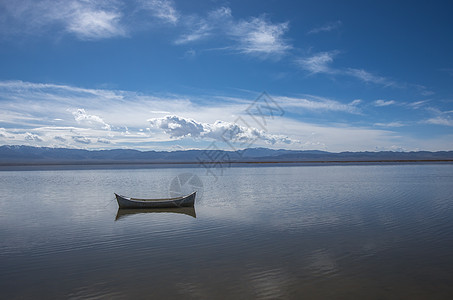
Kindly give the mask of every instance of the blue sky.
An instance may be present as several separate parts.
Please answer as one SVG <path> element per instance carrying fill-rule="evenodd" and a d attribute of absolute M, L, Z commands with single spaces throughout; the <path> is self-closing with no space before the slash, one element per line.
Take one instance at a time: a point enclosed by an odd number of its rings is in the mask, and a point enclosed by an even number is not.
<path fill-rule="evenodd" d="M 0 1 L 0 145 L 21 144 L 27 145 L 94 149 L 127 148 L 147 150 L 205 149 L 215 147 L 228 150 L 249 146 L 308 150 L 315 149 L 335 152 L 389 150 L 398 151 L 453 150 L 453 3 L 449 1 L 172 1 L 165 0 L 101 1 L 66 0 L 42 1 Z M 265 90 L 268 103 L 278 108 L 278 114 L 267 116 L 264 126 L 249 108 L 262 102 L 254 102 Z"/>

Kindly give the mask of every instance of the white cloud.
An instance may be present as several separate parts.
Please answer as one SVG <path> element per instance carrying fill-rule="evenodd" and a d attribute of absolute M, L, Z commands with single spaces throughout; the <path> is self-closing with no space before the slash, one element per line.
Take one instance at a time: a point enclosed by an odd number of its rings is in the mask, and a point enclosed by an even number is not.
<path fill-rule="evenodd" d="M 220 21 L 226 23 L 229 21 L 232 16 L 232 12 L 230 8 L 224 6 L 209 12 L 208 17 L 209 19 L 214 20 Z"/>
<path fill-rule="evenodd" d="M 122 15 L 120 12 L 115 9 L 106 10 L 88 5 L 91 2 L 74 2 L 72 11 L 68 11 L 68 17 L 66 27 L 68 31 L 73 33 L 81 39 L 96 39 L 109 38 L 117 36 L 125 36 L 126 30 L 121 26 L 120 22 Z"/>
<path fill-rule="evenodd" d="M 382 84 L 380 85 L 389 86 L 397 86 L 397 83 L 387 78 L 373 74 L 369 72 L 362 69 L 349 68 L 342 72 L 343 74 L 352 76 L 361 80 L 367 83 Z"/>
<path fill-rule="evenodd" d="M 191 17 L 186 20 L 186 25 L 189 29 L 189 32 L 184 34 L 177 39 L 176 38 L 175 44 L 185 44 L 194 42 L 205 39 L 211 36 L 214 28 L 211 23 L 204 19 L 200 19 Z"/>
<path fill-rule="evenodd" d="M 204 128 L 203 124 L 197 122 L 191 119 L 182 118 L 177 116 L 173 116 L 169 115 L 161 118 L 156 118 L 148 119 L 148 121 L 152 127 L 159 128 L 163 130 L 173 138 L 188 137 L 198 137 L 204 132 Z"/>
<path fill-rule="evenodd" d="M 342 24 L 342 22 L 341 21 L 337 21 L 335 22 L 331 22 L 327 23 L 322 26 L 314 28 L 307 32 L 307 34 L 315 34 L 323 32 L 329 32 L 335 30 L 337 30 Z"/>
<path fill-rule="evenodd" d="M 241 21 L 232 26 L 229 33 L 231 36 L 239 42 L 236 47 L 238 51 L 248 54 L 263 54 L 267 55 L 274 54 L 280 55 L 285 53 L 288 50 L 292 48 L 284 39 L 283 36 L 288 29 L 288 22 L 275 24 L 269 22 L 263 17 L 258 18 L 253 18 L 248 21 Z"/>
<path fill-rule="evenodd" d="M 151 126 L 162 130 L 172 138 L 182 138 L 186 137 L 199 138 L 208 138 L 222 142 L 226 141 L 228 142 L 232 141 L 246 144 L 255 141 L 259 139 L 270 144 L 283 143 L 288 144 L 296 142 L 285 136 L 268 134 L 264 131 L 251 127 L 242 126 L 231 122 L 217 121 L 211 124 L 198 122 L 192 119 L 171 115 L 160 118 L 153 118 L 148 120 Z"/>
<path fill-rule="evenodd" d="M 409 103 L 408 106 L 414 109 L 418 109 L 424 106 L 428 101 L 429 100 L 420 100 L 422 101 L 417 101 Z"/>
<path fill-rule="evenodd" d="M 453 118 L 449 115 L 453 112 L 451 111 L 443 111 L 435 107 L 425 107 L 425 110 L 429 112 L 430 114 L 435 116 L 428 119 L 422 121 L 419 123 L 426 124 L 440 125 L 447 126 L 453 126 Z M 423 104 L 425 103 L 424 101 Z"/>
<path fill-rule="evenodd" d="M 112 90 L 100 89 L 88 89 L 66 85 L 53 84 L 45 83 L 38 83 L 26 82 L 19 80 L 14 80 L 10 81 L 0 81 L 0 88 L 14 92 L 15 91 L 33 91 L 33 94 L 45 93 L 50 90 L 52 91 L 51 97 L 60 95 L 62 93 L 73 92 L 71 93 L 77 94 L 82 97 L 86 97 L 90 95 L 109 98 L 122 99 L 122 96 L 120 92 Z"/>
<path fill-rule="evenodd" d="M 2 144 L 22 144 L 39 145 L 43 145 L 43 143 L 47 142 L 47 137 L 42 135 L 38 132 L 32 132 L 24 130 L 19 130 L 14 128 L 6 130 L 5 128 L 0 128 L 0 141 L 2 141 Z"/>
<path fill-rule="evenodd" d="M 170 112 L 168 111 L 151 110 L 150 113 L 155 114 L 170 114 Z"/>
<path fill-rule="evenodd" d="M 58 126 L 69 126 L 76 127 L 80 124 L 95 129 L 112 130 L 126 124 L 131 128 L 138 126 L 142 128 L 147 124 L 146 120 L 150 117 L 150 111 L 160 114 L 182 110 L 192 109 L 191 102 L 186 97 L 170 96 L 163 96 L 157 97 L 149 95 L 143 95 L 127 91 L 88 89 L 65 85 L 47 84 L 40 84 L 18 81 L 0 81 L 0 93 L 2 100 L 0 114 L 2 121 L 23 126 L 35 126 L 44 120 L 48 124 L 55 124 L 55 119 L 59 119 Z M 79 112 L 80 107 L 85 107 Z"/>
<path fill-rule="evenodd" d="M 165 22 L 176 24 L 180 17 L 178 12 L 174 6 L 173 1 L 165 0 L 142 0 L 140 2 L 143 8 L 151 11 L 154 16 Z"/>
<path fill-rule="evenodd" d="M 332 151 L 350 151 L 372 150 L 376 147 L 390 147 L 395 144 L 408 149 L 444 150 L 453 147 L 453 138 L 440 134 L 438 138 L 430 140 L 423 137 L 410 138 L 395 131 L 403 123 L 395 122 L 385 123 L 374 120 L 371 122 L 362 115 L 361 101 L 357 100 L 343 102 L 312 95 L 303 95 L 299 97 L 292 97 L 276 95 L 272 97 L 285 112 L 285 115 L 267 119 L 265 131 L 260 131 L 255 128 L 263 129 L 246 112 L 254 97 L 247 90 L 245 98 L 237 95 L 217 97 L 210 95 L 199 96 L 138 94 L 132 91 L 88 89 L 73 86 L 12 81 L 0 81 L 0 144 L 16 144 L 103 149 L 131 147 L 137 149 L 155 149 L 168 150 L 179 144 L 187 148 L 204 148 L 211 140 L 220 141 L 223 135 L 241 141 L 257 139 L 255 146 L 295 149 L 316 149 Z M 425 109 L 418 112 L 433 114 L 427 124 L 451 125 L 446 112 Z M 350 117 L 343 114 L 354 114 L 353 118 L 357 123 L 346 124 Z M 239 118 L 244 118 L 248 124 L 238 122 Z M 43 141 L 38 141 L 26 133 L 36 136 Z M 175 119 L 166 119 L 166 115 L 174 115 Z M 154 120 L 154 126 L 150 126 L 149 119 Z M 406 104 L 395 108 L 411 107 Z"/>
<path fill-rule="evenodd" d="M 392 100 L 388 100 L 388 101 L 380 99 L 374 102 L 374 105 L 379 107 L 392 105 L 396 104 L 396 101 Z"/>
<path fill-rule="evenodd" d="M 87 114 L 85 110 L 83 109 L 78 109 L 72 113 L 74 117 L 75 120 L 80 124 L 86 124 L 90 126 L 99 127 L 99 126 L 103 129 L 107 130 L 111 130 L 111 126 L 104 121 L 101 117 L 94 115 Z"/>
<path fill-rule="evenodd" d="M 14 135 L 9 132 L 4 128 L 0 128 L 0 138 L 9 139 L 14 139 L 15 137 Z"/>
<path fill-rule="evenodd" d="M 124 37 L 135 31 L 150 27 L 153 22 L 148 21 L 143 15 L 152 15 L 154 21 L 158 20 L 165 25 L 174 25 L 177 30 L 173 31 L 180 36 L 173 41 L 178 45 L 191 43 L 213 37 L 222 45 L 220 48 L 263 58 L 281 56 L 293 47 L 283 38 L 289 27 L 289 22 L 273 23 L 264 16 L 254 17 L 246 19 L 233 18 L 230 7 L 221 7 L 209 12 L 203 17 L 181 13 L 176 9 L 173 1 L 167 0 L 134 0 L 126 5 L 124 1 L 118 0 L 107 1 L 103 0 L 35 0 L 17 0 L 0 2 L 5 11 L 5 17 L 1 25 L 0 33 L 7 35 L 41 35 L 50 33 L 54 36 L 60 36 L 66 33 L 72 34 L 81 40 L 96 40 L 117 37 Z"/>
<path fill-rule="evenodd" d="M 293 47 L 284 39 L 284 35 L 287 31 L 289 27 L 289 22 L 277 23 L 273 23 L 267 20 L 265 16 L 256 17 L 245 20 L 240 20 L 236 19 L 232 16 L 231 9 L 227 7 L 222 7 L 212 11 L 205 18 L 193 16 L 185 17 L 185 24 L 189 32 L 179 37 L 175 42 L 177 44 L 185 44 L 213 37 L 222 37 L 234 43 L 221 49 L 233 50 L 242 53 L 252 55 L 256 55 L 263 58 L 278 56 L 285 53 Z"/>
<path fill-rule="evenodd" d="M 423 121 L 423 123 L 429 124 L 440 125 L 449 126 L 453 126 L 453 119 L 449 118 L 450 117 L 437 116 Z"/>
<path fill-rule="evenodd" d="M 338 55 L 339 51 L 336 50 L 328 52 L 320 52 L 310 56 L 298 58 L 295 61 L 298 66 L 302 69 L 308 71 L 313 74 L 318 74 L 316 73 L 340 76 L 348 76 L 353 77 L 362 81 L 366 83 L 372 83 L 382 85 L 388 87 L 388 86 L 397 87 L 403 87 L 396 82 L 388 78 L 374 74 L 362 69 L 350 68 L 336 68 L 331 66 L 334 60 L 334 57 Z"/>
<path fill-rule="evenodd" d="M 42 33 L 58 27 L 64 31 L 74 34 L 80 39 L 87 40 L 109 38 L 117 36 L 123 36 L 127 33 L 125 27 L 121 24 L 122 14 L 120 10 L 120 4 L 116 1 L 107 2 L 100 0 L 94 1 L 72 0 L 58 0 L 54 1 L 48 0 L 33 1 L 25 0 L 18 0 L 3 3 L 9 22 L 3 32 L 3 34 L 24 34 L 39 35 Z"/>
<path fill-rule="evenodd" d="M 338 54 L 337 50 L 332 52 L 321 52 L 309 57 L 303 58 L 298 59 L 297 62 L 301 68 L 310 72 L 314 74 L 319 73 L 334 74 L 338 72 L 337 70 L 333 69 L 329 66 L 333 61 L 333 58 Z"/>
<path fill-rule="evenodd" d="M 205 127 L 206 129 L 204 135 L 206 137 L 221 141 L 233 142 L 247 144 L 259 140 L 263 141 L 268 144 L 289 144 L 298 143 L 298 141 L 293 140 L 286 136 L 282 135 L 278 135 L 268 134 L 267 132 L 251 127 L 242 126 L 232 122 L 217 121 L 213 124 L 206 124 Z"/>
<path fill-rule="evenodd" d="M 318 111 L 335 111 L 351 113 L 356 114 L 361 113 L 357 106 L 361 103 L 361 100 L 355 100 L 351 102 L 346 104 L 333 100 L 321 97 L 318 97 L 310 95 L 307 95 L 303 98 L 299 98 L 280 96 L 274 97 L 275 101 L 281 106 L 288 109 L 301 108 L 309 110 Z"/>
<path fill-rule="evenodd" d="M 220 35 L 225 36 L 225 32 L 233 25 L 234 21 L 231 14 L 231 9 L 227 7 L 222 7 L 220 8 L 209 12 L 206 18 L 195 16 L 185 16 L 183 24 L 187 31 L 187 32 L 175 40 L 175 44 L 185 44 L 194 42 L 212 37 Z"/>
<path fill-rule="evenodd" d="M 334 123 L 329 125 L 317 124 L 300 121 L 286 119 L 284 123 L 285 128 L 285 132 L 298 132 L 297 139 L 302 141 L 301 148 L 299 144 L 298 149 L 316 149 L 335 152 L 346 151 L 369 151 L 377 147 L 386 147 L 394 144 L 397 142 L 404 144 L 403 139 L 390 130 L 386 130 L 357 126 L 353 126 L 349 124 L 341 123 Z"/>
<path fill-rule="evenodd" d="M 377 123 L 373 124 L 376 126 L 383 127 L 400 127 L 405 126 L 405 124 L 399 121 L 395 122 L 383 123 Z"/>

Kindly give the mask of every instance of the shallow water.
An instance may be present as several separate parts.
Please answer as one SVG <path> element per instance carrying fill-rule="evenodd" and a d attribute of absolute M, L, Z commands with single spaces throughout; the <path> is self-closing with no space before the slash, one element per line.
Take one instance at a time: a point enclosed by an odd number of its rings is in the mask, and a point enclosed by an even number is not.
<path fill-rule="evenodd" d="M 97 298 L 164 298 L 225 299 L 325 298 L 346 299 L 356 298 L 377 299 L 450 299 L 453 291 L 453 165 L 399 165 L 345 166 L 240 167 L 227 168 L 215 177 L 202 168 L 171 168 L 131 169 L 0 171 L 0 290 L 2 299 Z M 174 190 L 174 180 L 182 173 L 198 176 L 203 185 L 196 200 L 195 211 L 168 211 L 118 212 L 113 192 L 138 197 L 168 197 Z M 180 191 L 187 192 L 192 186 L 185 184 Z"/>

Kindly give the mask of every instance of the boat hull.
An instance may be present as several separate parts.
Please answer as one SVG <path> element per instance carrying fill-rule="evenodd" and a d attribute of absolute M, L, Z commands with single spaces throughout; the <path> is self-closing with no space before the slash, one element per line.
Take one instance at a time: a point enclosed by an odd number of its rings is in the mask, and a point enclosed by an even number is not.
<path fill-rule="evenodd" d="M 120 208 L 161 208 L 184 207 L 194 207 L 196 192 L 193 193 L 186 196 L 174 198 L 164 199 L 138 199 L 126 197 L 121 195 L 115 194 L 119 207 Z"/>

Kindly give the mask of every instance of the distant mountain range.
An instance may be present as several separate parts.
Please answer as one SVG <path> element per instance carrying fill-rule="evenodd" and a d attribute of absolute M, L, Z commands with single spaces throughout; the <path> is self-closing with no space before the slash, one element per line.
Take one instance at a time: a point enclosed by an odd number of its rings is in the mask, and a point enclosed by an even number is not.
<path fill-rule="evenodd" d="M 89 150 L 24 146 L 0 146 L 0 165 L 9 165 L 60 164 L 114 164 L 137 163 L 216 163 L 221 162 L 226 163 L 231 162 L 235 163 L 272 162 L 347 162 L 393 162 L 440 161 L 453 162 L 453 151 L 447 151 L 431 152 L 427 151 L 407 152 L 393 152 L 389 151 L 373 152 L 348 152 L 334 153 L 322 151 L 290 150 L 277 150 L 265 148 L 251 148 L 237 151 L 207 150 L 163 151 L 142 151 L 125 149 L 103 150 Z"/>

